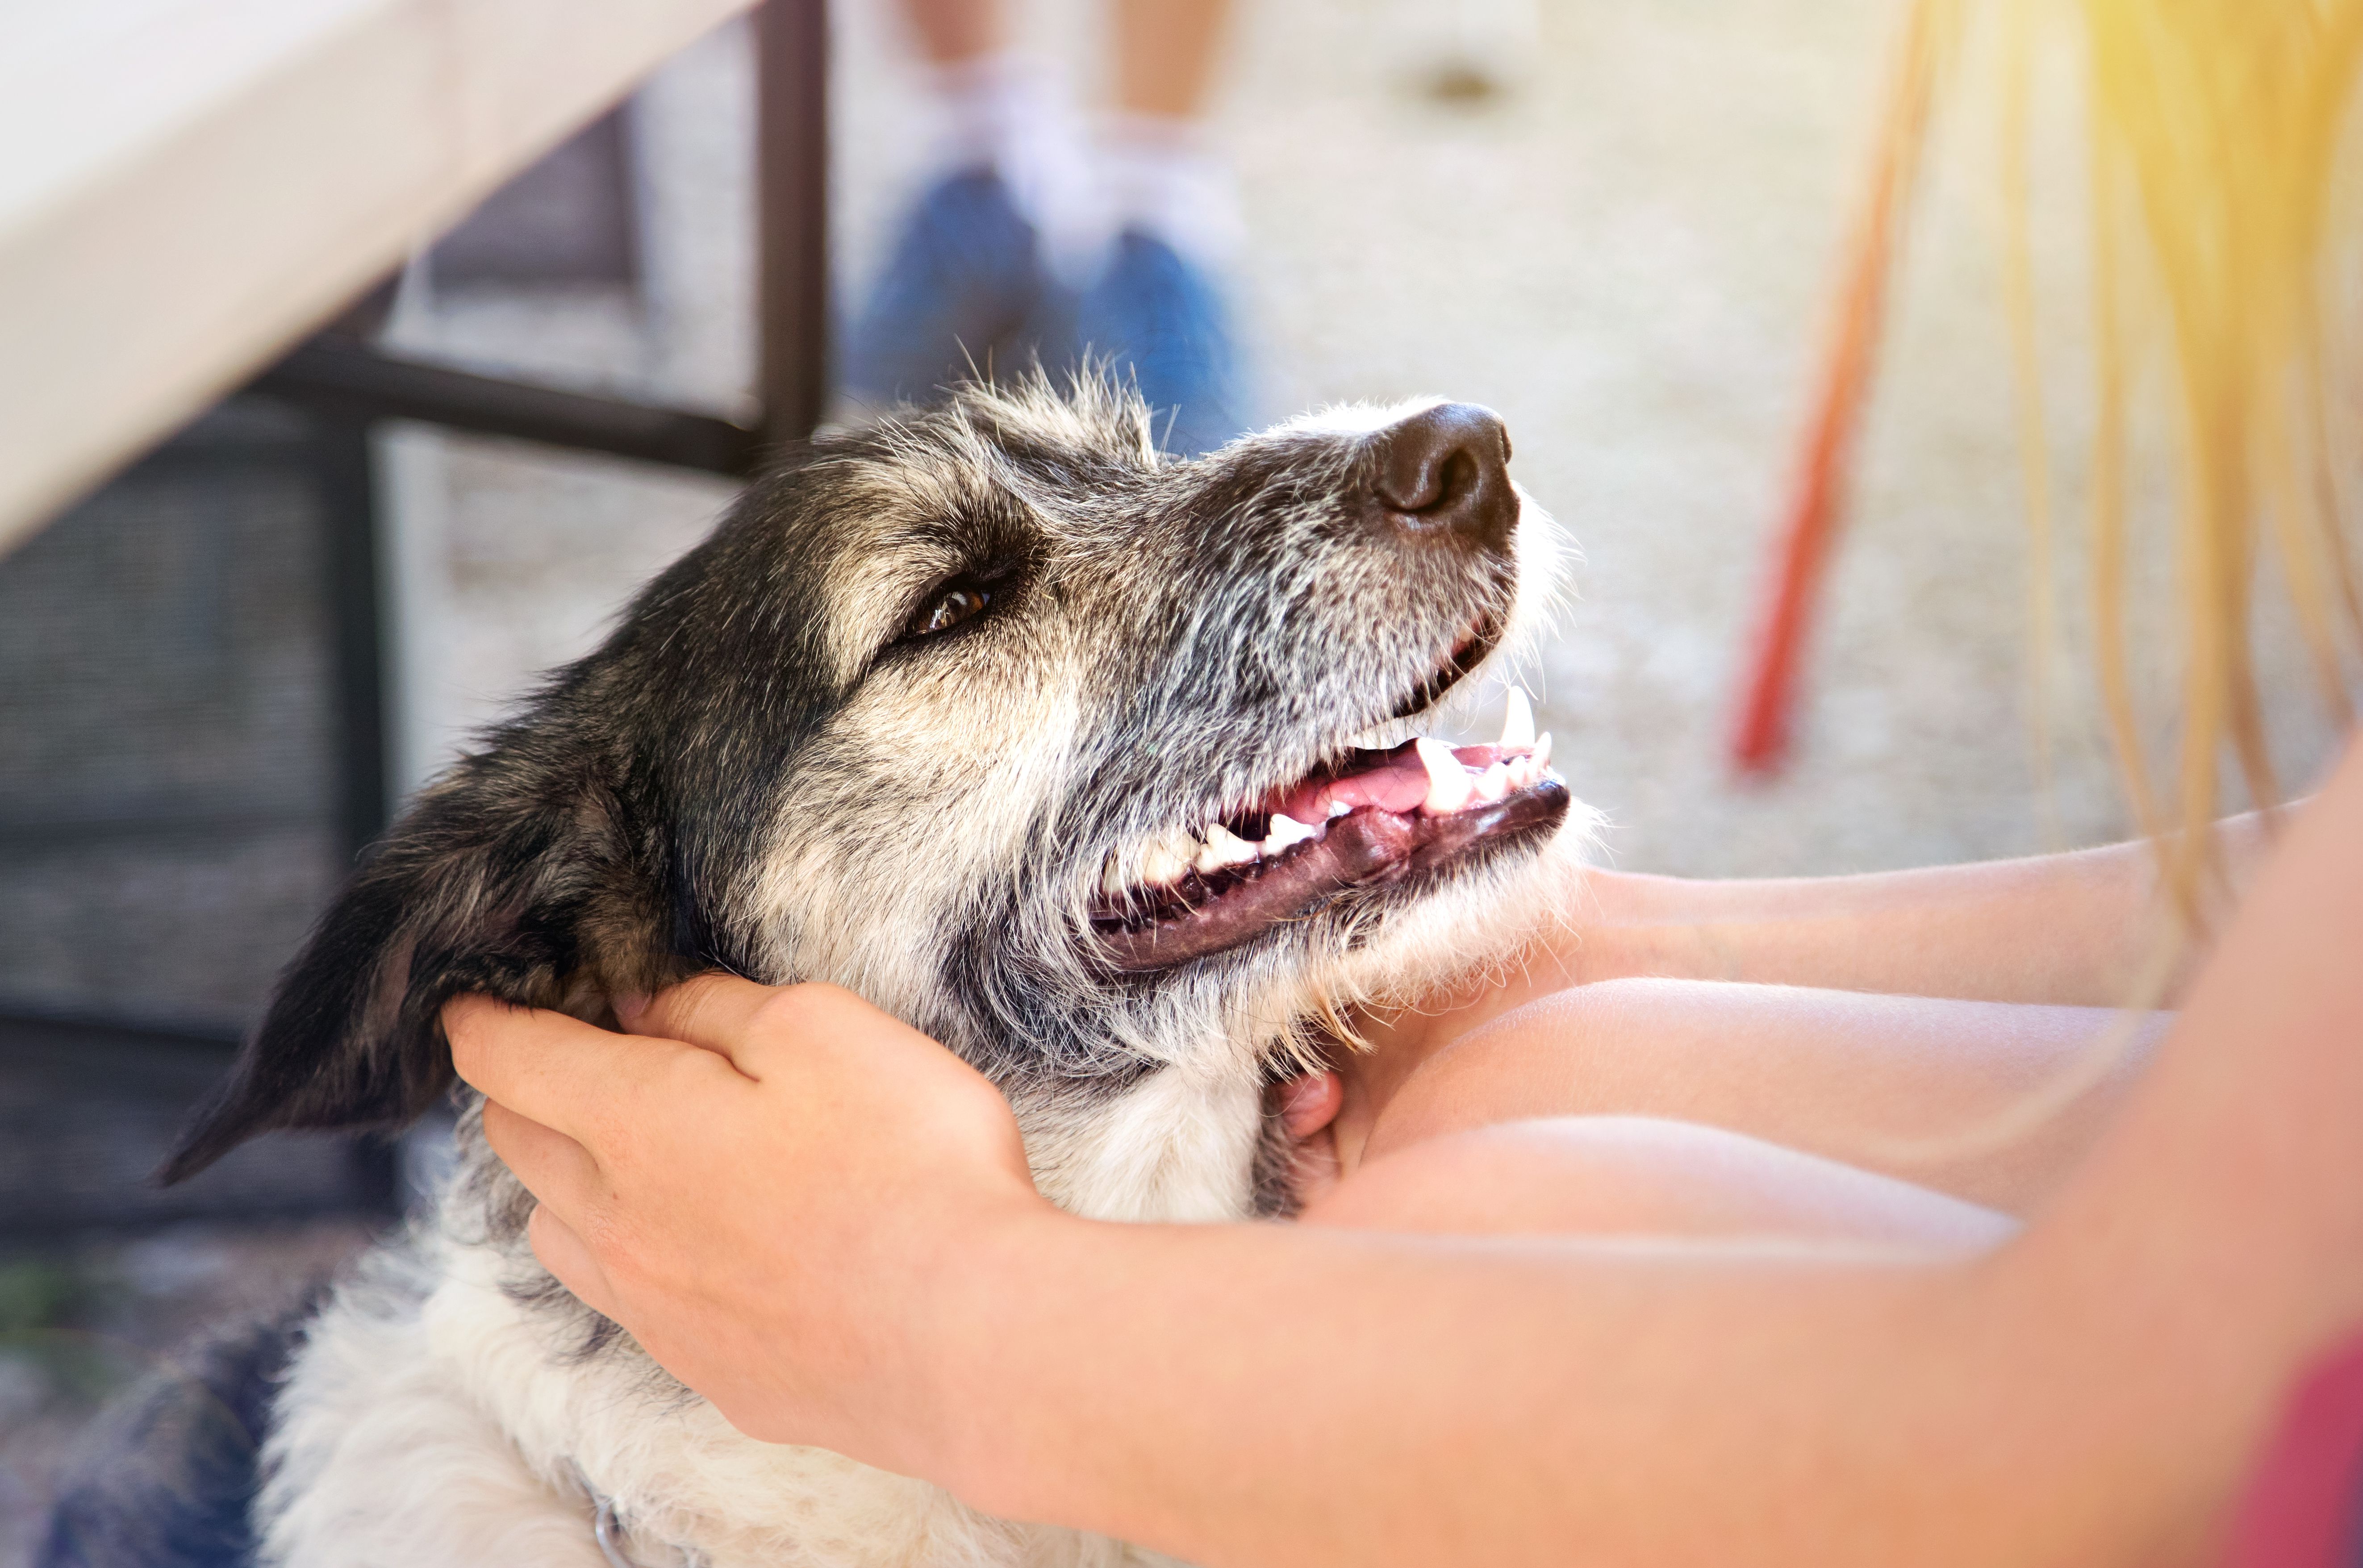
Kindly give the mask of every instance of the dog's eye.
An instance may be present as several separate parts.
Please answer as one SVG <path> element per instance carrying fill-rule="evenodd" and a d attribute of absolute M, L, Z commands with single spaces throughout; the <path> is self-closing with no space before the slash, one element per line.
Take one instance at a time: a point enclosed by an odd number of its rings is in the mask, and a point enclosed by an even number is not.
<path fill-rule="evenodd" d="M 903 633 L 903 640 L 915 640 L 946 632 L 974 619 L 989 608 L 994 595 L 992 587 L 973 578 L 960 578 L 944 584 L 910 621 Z"/>

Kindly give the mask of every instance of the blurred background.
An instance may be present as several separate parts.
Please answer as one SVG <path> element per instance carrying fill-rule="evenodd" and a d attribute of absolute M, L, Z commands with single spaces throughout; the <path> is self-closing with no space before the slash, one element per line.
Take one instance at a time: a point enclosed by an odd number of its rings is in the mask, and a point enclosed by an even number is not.
<path fill-rule="evenodd" d="M 2071 546 L 2059 552 L 2060 657 L 2031 667 L 2028 552 L 1995 253 L 1991 170 L 1975 124 L 1944 127 L 1907 250 L 1791 767 L 1770 782 L 1735 783 L 1723 747 L 1900 7 L 1891 0 L 1263 1 L 1235 17 L 1212 108 L 1212 139 L 1237 168 L 1245 237 L 1228 268 L 1248 412 L 1259 424 L 1332 401 L 1437 393 L 1493 405 L 1515 438 L 1515 475 L 1583 546 L 1575 595 L 1532 674 L 1559 769 L 1612 823 L 1607 852 L 1625 867 L 1709 876 L 1825 873 L 2017 854 L 2122 837 L 2128 826 L 2093 722 Z M 337 800 L 335 611 L 306 431 L 287 407 L 250 396 L 217 408 L 0 559 L 0 1565 L 28 1553 L 57 1454 L 98 1401 L 198 1323 L 296 1291 L 394 1216 L 433 1153 L 294 1137 L 265 1141 L 172 1195 L 138 1181 L 245 1027 L 349 856 Z M 748 408 L 756 370 L 752 63 L 743 24 L 698 42 L 415 260 L 385 302 L 384 342 L 420 358 L 733 415 Z M 735 491 L 727 480 L 412 425 L 379 425 L 392 787 L 414 787 L 540 669 L 584 651 L 634 586 L 705 532 Z M 894 6 L 848 3 L 833 14 L 832 257 L 840 315 L 882 262 L 930 149 L 925 83 Z M 1104 68 L 1102 11 L 1074 0 L 1021 6 L 1026 38 L 1088 102 Z M 2309 777 L 2330 741 L 2290 657 L 2270 677 L 2291 778 Z M 2069 379 L 2082 361 L 2076 311 L 2042 304 L 2044 363 Z M 2072 277 L 2075 224 L 2038 224 L 2039 260 Z M 2071 169 L 2037 183 L 2037 215 L 2073 204 Z M 2072 483 L 2079 431 L 2068 412 L 2054 456 Z"/>

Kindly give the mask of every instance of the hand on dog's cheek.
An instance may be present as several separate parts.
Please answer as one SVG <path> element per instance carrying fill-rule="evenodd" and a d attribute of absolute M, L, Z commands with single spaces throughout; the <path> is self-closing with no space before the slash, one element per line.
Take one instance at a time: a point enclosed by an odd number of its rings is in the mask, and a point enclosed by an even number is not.
<path fill-rule="evenodd" d="M 485 1137 L 540 1203 L 528 1226 L 534 1252 L 559 1278 L 752 1437 L 822 1446 L 909 1474 L 940 1472 L 933 1366 L 956 1351 L 959 1268 L 1053 1221 L 1071 1225 L 1035 1192 L 1012 1111 L 993 1086 L 939 1044 L 848 993 L 824 985 L 771 988 L 727 977 L 704 977 L 617 1012 L 646 1035 L 616 1034 L 560 1015 L 460 998 L 444 1014 L 460 1074 L 486 1095 Z"/>
<path fill-rule="evenodd" d="M 577 1215 L 592 1214 L 604 1198 L 604 1181 L 592 1156 L 577 1141 L 488 1099 L 482 1111 L 482 1126 L 487 1144 L 538 1200 L 528 1222 L 527 1237 L 538 1259 L 576 1296 L 605 1315 L 615 1316 L 615 1296 L 591 1251 L 549 1205 L 555 1201 Z M 480 1037 L 488 1021 L 479 1019 L 471 1035 Z M 477 1003 L 472 999 L 454 1013 L 461 1016 Z"/>
<path fill-rule="evenodd" d="M 603 1315 L 616 1320 L 621 1307 L 595 1256 L 586 1243 L 547 1206 L 538 1204 L 529 1220 L 527 1235 L 535 1255 L 572 1294 Z"/>
<path fill-rule="evenodd" d="M 578 1211 L 604 1189 L 596 1162 L 581 1143 L 495 1101 L 487 1101 L 483 1113 L 483 1132 L 490 1146 L 538 1199 L 560 1201 Z"/>

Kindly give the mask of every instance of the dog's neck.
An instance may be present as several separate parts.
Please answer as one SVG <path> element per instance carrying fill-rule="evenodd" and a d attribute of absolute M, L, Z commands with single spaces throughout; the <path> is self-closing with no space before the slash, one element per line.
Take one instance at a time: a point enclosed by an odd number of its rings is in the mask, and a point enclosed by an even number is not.
<path fill-rule="evenodd" d="M 594 1507 L 591 1529 L 593 1541 L 609 1568 L 660 1568 L 655 1561 L 642 1561 L 628 1543 L 628 1536 L 614 1500 L 598 1493 L 576 1470 L 576 1478 Z M 685 1561 L 679 1552 L 667 1550 L 665 1568 L 675 1568 Z"/>

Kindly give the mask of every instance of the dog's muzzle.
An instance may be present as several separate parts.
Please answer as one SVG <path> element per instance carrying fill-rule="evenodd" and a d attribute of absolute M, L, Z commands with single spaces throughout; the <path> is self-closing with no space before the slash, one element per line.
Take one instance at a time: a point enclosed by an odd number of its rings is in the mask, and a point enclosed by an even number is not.
<path fill-rule="evenodd" d="M 1352 750 L 1243 813 L 1152 843 L 1131 877 L 1110 864 L 1089 917 L 1103 958 L 1122 972 L 1154 972 L 1237 947 L 1281 922 L 1307 919 L 1342 894 L 1442 874 L 1494 848 L 1548 836 L 1566 817 L 1571 800 L 1564 782 L 1548 770 L 1549 736 L 1537 737 L 1524 692 L 1514 691 L 1503 738 L 1494 745 L 1457 747 L 1425 736 L 1384 750 Z M 1443 403 L 1374 433 L 1364 520 L 1412 552 L 1437 548 L 1465 556 L 1510 556 L 1521 504 L 1508 474 L 1510 443 L 1503 422 L 1488 409 Z M 1412 690 L 1395 718 L 1425 712 L 1492 653 L 1503 631 L 1489 614 L 1470 626 Z"/>

